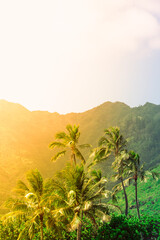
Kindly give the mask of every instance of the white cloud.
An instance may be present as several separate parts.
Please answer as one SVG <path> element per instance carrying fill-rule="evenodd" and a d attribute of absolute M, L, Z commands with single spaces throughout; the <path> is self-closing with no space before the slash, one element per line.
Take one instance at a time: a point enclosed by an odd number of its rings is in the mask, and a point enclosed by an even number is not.
<path fill-rule="evenodd" d="M 130 51 L 141 50 L 138 48 L 142 48 L 143 42 L 148 43 L 153 39 L 160 37 L 160 24 L 157 19 L 153 14 L 152 9 L 158 13 L 158 6 L 160 6 L 160 2 L 148 0 L 145 6 L 144 1 L 127 1 L 123 0 L 119 1 L 118 0 L 114 1 L 110 1 L 109 8 L 106 3 L 106 9 L 103 9 L 103 12 L 107 15 L 104 22 L 99 26 L 99 31 L 96 28 L 96 32 L 102 31 L 101 32 L 100 35 L 104 48 L 111 49 L 111 50 L 115 49 L 120 52 L 123 53 Z M 149 8 L 152 2 L 154 6 L 154 2 L 158 4 L 157 8 Z"/>
<path fill-rule="evenodd" d="M 107 53 L 109 60 L 113 54 L 113 57 L 120 57 L 126 53 L 143 50 L 143 46 L 148 49 L 152 49 L 152 39 L 159 39 L 160 35 L 160 25 L 155 14 L 159 12 L 160 0 L 145 0 L 147 1 L 139 0 L 133 1 L 125 0 L 107 0 L 103 1 L 91 0 L 80 1 L 80 5 L 75 1 L 68 1 L 64 4 L 57 4 L 57 12 L 54 16 L 54 30 L 57 37 L 54 40 L 56 45 L 62 41 L 61 48 L 58 48 L 62 56 L 66 52 L 68 55 L 68 48 L 70 54 L 74 57 L 75 54 L 82 58 L 86 58 L 85 56 L 103 56 Z"/>

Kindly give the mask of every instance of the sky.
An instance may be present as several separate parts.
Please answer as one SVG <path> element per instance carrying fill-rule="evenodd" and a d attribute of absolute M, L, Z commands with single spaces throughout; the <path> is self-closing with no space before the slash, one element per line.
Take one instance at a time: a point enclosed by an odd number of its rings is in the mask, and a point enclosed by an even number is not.
<path fill-rule="evenodd" d="M 107 101 L 115 102 L 120 101 L 125 103 L 132 107 L 142 105 L 148 102 L 160 104 L 160 0 L 48 0 L 44 1 L 40 0 L 2 0 L 0 3 L 0 99 L 4 99 L 8 101 L 18 103 L 30 110 L 40 110 L 52 112 L 57 112 L 63 114 L 71 112 L 82 112 L 99 105 Z"/>

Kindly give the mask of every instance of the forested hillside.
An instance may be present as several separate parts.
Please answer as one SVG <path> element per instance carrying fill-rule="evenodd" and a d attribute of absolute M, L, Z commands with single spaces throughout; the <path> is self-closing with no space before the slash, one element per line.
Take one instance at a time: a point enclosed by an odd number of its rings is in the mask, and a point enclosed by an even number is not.
<path fill-rule="evenodd" d="M 143 106 L 132 108 L 123 103 L 117 102 L 115 103 L 107 102 L 95 108 L 83 113 L 72 113 L 64 115 L 40 111 L 31 112 L 20 105 L 1 100 L 0 103 L 0 194 L 0 202 L 8 196 L 10 191 L 15 185 L 17 179 L 23 179 L 24 175 L 28 169 L 33 169 L 38 168 L 44 177 L 51 177 L 55 171 L 63 167 L 66 159 L 60 159 L 53 164 L 50 160 L 54 152 L 47 146 L 54 140 L 54 136 L 56 132 L 65 130 L 65 127 L 68 123 L 73 124 L 79 124 L 81 133 L 80 142 L 83 143 L 89 143 L 96 147 L 99 139 L 103 134 L 104 129 L 113 126 L 119 126 L 123 135 L 128 139 L 129 148 L 139 153 L 141 160 L 142 161 L 146 162 L 146 168 L 155 167 L 160 161 L 160 106 L 148 103 Z M 110 171 L 107 165 L 103 164 L 105 175 Z"/>

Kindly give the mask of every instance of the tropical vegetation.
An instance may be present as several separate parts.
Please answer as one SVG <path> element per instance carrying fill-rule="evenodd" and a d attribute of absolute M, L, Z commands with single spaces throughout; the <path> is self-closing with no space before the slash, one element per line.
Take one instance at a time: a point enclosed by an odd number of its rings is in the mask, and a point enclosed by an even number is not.
<path fill-rule="evenodd" d="M 159 230 L 160 224 L 160 219 L 151 217 L 146 218 L 144 214 L 140 215 L 140 207 L 138 195 L 140 196 L 139 186 L 140 180 L 147 180 L 151 181 L 151 175 L 156 180 L 154 184 L 159 184 L 159 171 L 145 171 L 144 167 L 140 160 L 140 155 L 131 150 L 128 150 L 128 143 L 122 134 L 119 127 L 111 127 L 104 130 L 104 135 L 100 139 L 97 147 L 93 149 L 88 160 L 86 152 L 84 156 L 79 149 L 84 148 L 91 148 L 91 144 L 79 144 L 80 133 L 78 125 L 67 125 L 65 131 L 59 132 L 55 135 L 55 140 L 48 146 L 51 148 L 57 148 L 61 151 L 56 152 L 52 160 L 55 161 L 64 156 L 69 149 L 68 157 L 69 161 L 63 168 L 55 173 L 52 178 L 44 179 L 41 174 L 37 169 L 27 172 L 25 181 L 19 180 L 14 190 L 13 196 L 6 201 L 4 205 L 8 212 L 2 216 L 0 224 L 0 239 L 19 239 L 38 239 L 42 240 L 51 239 L 78 239 L 76 240 L 93 239 L 97 240 L 104 239 L 160 239 L 160 234 Z M 131 208 L 129 194 L 129 188 L 135 187 L 135 195 L 134 199 L 137 212 L 138 218 L 129 214 Z M 102 170 L 96 168 L 102 163 L 107 163 L 110 160 L 112 164 L 112 170 L 111 179 L 105 177 Z M 107 188 L 112 178 L 114 185 L 112 190 Z M 134 186 L 130 185 L 133 180 Z"/>
<path fill-rule="evenodd" d="M 66 125 L 71 124 L 72 126 L 79 125 L 81 134 L 79 139 L 78 144 L 89 143 L 95 148 L 99 139 L 103 134 L 105 128 L 109 128 L 111 126 L 119 126 L 123 137 L 128 140 L 127 145 L 129 150 L 132 150 L 139 154 L 141 162 L 145 162 L 145 169 L 154 168 L 160 163 L 160 157 L 159 153 L 160 145 L 160 106 L 154 104 L 148 103 L 142 106 L 131 108 L 124 103 L 116 102 L 117 103 L 106 102 L 88 111 L 81 113 L 72 113 L 63 115 L 56 113 L 52 113 L 44 111 L 30 111 L 19 104 L 11 103 L 0 99 L 0 185 L 0 206 L 10 195 L 11 189 L 13 189 L 18 179 L 24 180 L 26 172 L 31 169 L 38 169 L 45 178 L 52 177 L 55 172 L 58 171 L 64 167 L 67 161 L 70 161 L 70 157 L 69 148 L 66 153 L 66 154 L 53 164 L 49 159 L 61 150 L 66 150 L 56 148 L 52 151 L 47 147 L 52 141 L 57 141 L 54 137 L 55 133 L 65 131 L 67 135 Z M 110 161 L 100 163 L 97 168 L 102 170 L 102 174 L 110 179 L 112 172 L 112 161 Z M 88 160 L 88 150 L 78 148 L 86 160 Z M 0 214 L 3 214 L 7 211 L 1 207 L 0 210 Z M 113 185 L 109 183 L 110 189 Z M 78 157 L 76 161 L 81 161 Z"/>

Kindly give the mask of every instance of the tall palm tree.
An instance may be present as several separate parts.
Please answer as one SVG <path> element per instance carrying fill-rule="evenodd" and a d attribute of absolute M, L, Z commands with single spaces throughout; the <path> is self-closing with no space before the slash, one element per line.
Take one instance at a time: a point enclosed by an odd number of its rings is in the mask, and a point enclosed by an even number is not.
<path fill-rule="evenodd" d="M 92 155 L 94 155 L 94 160 L 96 163 L 99 162 L 106 160 L 107 160 L 110 155 L 113 154 L 115 159 L 114 163 L 119 164 L 117 168 L 116 169 L 118 172 L 118 178 L 121 182 L 125 198 L 125 214 L 127 217 L 128 211 L 128 200 L 125 188 L 123 175 L 124 167 L 124 163 L 123 154 L 120 153 L 125 150 L 126 146 L 126 141 L 123 136 L 120 132 L 120 129 L 117 127 L 111 127 L 109 128 L 104 130 L 104 135 L 99 141 L 99 145 L 97 149 L 96 148 Z"/>
<path fill-rule="evenodd" d="M 99 188 L 100 184 L 103 186 L 105 180 L 101 179 L 99 182 L 95 183 L 94 178 L 89 178 L 85 172 L 83 164 L 79 165 L 73 166 L 69 164 L 67 167 L 57 174 L 55 178 L 52 181 L 50 185 L 54 190 L 53 199 L 60 203 L 61 207 L 56 213 L 62 215 L 67 216 L 68 224 L 68 228 L 72 231 L 77 229 L 77 240 L 81 240 L 81 230 L 83 223 L 83 215 L 91 219 L 94 224 L 96 224 L 95 217 L 99 217 L 105 220 L 110 219 L 107 213 L 108 205 L 99 202 L 98 200 L 103 197 L 107 196 L 108 192 L 104 191 L 104 187 Z"/>
<path fill-rule="evenodd" d="M 145 176 L 145 172 L 143 166 L 140 162 L 140 158 L 138 154 L 133 151 L 130 151 L 129 154 L 129 158 L 130 164 L 128 166 L 128 171 L 130 175 L 131 173 L 132 177 L 130 178 L 134 180 L 135 190 L 135 197 L 137 212 L 138 217 L 140 220 L 139 206 L 138 199 L 137 182 L 139 177 L 142 180 L 144 180 Z"/>
<path fill-rule="evenodd" d="M 118 180 L 122 177 L 121 176 L 122 174 L 124 178 L 127 178 L 123 181 L 124 183 L 124 185 L 130 185 L 133 179 L 134 183 L 135 189 L 135 197 L 137 213 L 139 220 L 140 218 L 139 206 L 138 199 L 138 179 L 140 179 L 142 181 L 147 180 L 148 176 L 150 176 L 154 177 L 152 178 L 157 180 L 159 176 L 159 174 L 155 172 L 149 171 L 145 171 L 143 166 L 140 161 L 140 156 L 136 153 L 134 151 L 130 151 L 128 154 L 127 151 L 122 151 L 121 154 L 113 164 L 113 167 L 117 172 L 118 173 L 114 175 L 115 179 Z M 114 188 L 115 192 L 115 193 L 120 190 L 121 190 L 121 188 L 118 183 Z M 118 171 L 117 170 L 117 168 L 121 168 Z M 119 174 L 120 171 L 120 176 Z M 122 160 L 122 164 L 121 162 Z"/>
<path fill-rule="evenodd" d="M 120 181 L 120 183 L 116 184 L 113 188 L 113 192 L 112 196 L 114 200 L 115 199 L 115 195 L 118 191 L 123 190 L 124 195 L 125 199 L 125 214 L 127 217 L 128 211 L 128 201 L 127 194 L 125 188 L 126 184 L 127 186 L 129 181 L 130 181 L 128 175 L 129 175 L 128 170 L 129 159 L 129 155 L 126 150 L 123 150 L 115 159 L 115 160 L 112 164 L 112 166 L 114 170 L 116 173 L 112 175 L 112 178 L 117 181 Z"/>
<path fill-rule="evenodd" d="M 34 231 L 37 226 L 40 230 L 41 236 L 41 240 L 45 239 L 44 238 L 43 230 L 44 222 L 45 218 L 51 219 L 52 218 L 52 227 L 53 225 L 56 229 L 56 221 L 52 216 L 51 211 L 46 205 L 44 195 L 45 197 L 45 188 L 43 179 L 41 175 L 38 170 L 32 170 L 27 173 L 28 186 L 23 182 L 19 180 L 16 187 L 15 191 L 19 196 L 18 198 L 10 199 L 6 202 L 6 205 L 11 211 L 3 217 L 4 222 L 8 222 L 10 220 L 14 220 L 14 218 L 17 218 L 22 220 L 25 221 L 25 227 L 21 232 L 18 238 L 18 240 L 23 238 L 24 235 L 27 230 L 29 235 L 30 239 L 32 239 L 34 235 Z"/>
<path fill-rule="evenodd" d="M 85 159 L 81 152 L 80 152 L 79 148 L 87 148 L 91 146 L 89 144 L 85 144 L 79 145 L 78 143 L 80 135 L 79 128 L 79 126 L 73 125 L 75 126 L 71 126 L 70 124 L 66 126 L 67 132 L 59 132 L 55 135 L 56 141 L 52 142 L 49 146 L 52 150 L 53 149 L 57 147 L 60 148 L 64 148 L 64 150 L 58 152 L 52 159 L 54 161 L 55 161 L 60 157 L 64 156 L 68 148 L 69 151 L 70 149 L 71 155 L 71 163 L 73 166 L 73 161 L 76 165 L 76 157 L 80 159 L 83 162 L 81 163 L 85 163 Z"/>

